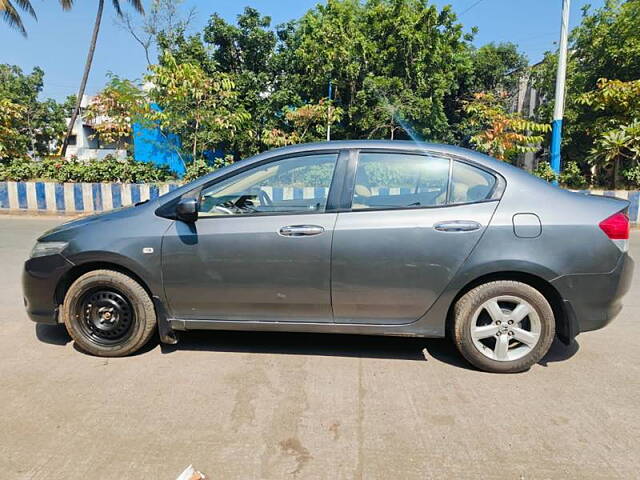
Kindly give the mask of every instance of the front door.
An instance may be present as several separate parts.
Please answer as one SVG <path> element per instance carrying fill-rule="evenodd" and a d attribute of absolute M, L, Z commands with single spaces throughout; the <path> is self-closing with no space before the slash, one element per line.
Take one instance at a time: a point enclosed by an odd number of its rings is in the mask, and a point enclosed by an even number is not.
<path fill-rule="evenodd" d="M 330 257 L 332 236 L 337 214 L 325 212 L 338 153 L 323 153 L 284 158 L 255 167 L 193 193 L 200 197 L 199 220 L 192 225 L 177 220 L 164 235 L 162 250 L 164 287 L 172 317 L 183 319 L 332 322 L 330 295 Z"/>
<path fill-rule="evenodd" d="M 351 211 L 339 213 L 334 232 L 332 260 L 332 295 L 335 323 L 408 324 L 420 318 L 436 300 L 477 243 L 495 211 L 498 202 L 489 200 L 497 178 L 489 173 L 468 164 L 432 156 L 400 153 L 371 153 L 361 152 L 357 161 Z"/>

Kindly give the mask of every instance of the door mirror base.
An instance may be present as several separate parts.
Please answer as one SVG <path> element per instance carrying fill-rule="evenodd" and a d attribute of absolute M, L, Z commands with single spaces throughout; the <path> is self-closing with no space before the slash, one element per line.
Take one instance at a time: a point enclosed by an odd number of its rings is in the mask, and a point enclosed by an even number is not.
<path fill-rule="evenodd" d="M 185 198 L 180 200 L 176 207 L 176 217 L 177 219 L 187 223 L 193 223 L 198 220 L 199 207 L 199 203 L 197 199 L 193 198 Z"/>

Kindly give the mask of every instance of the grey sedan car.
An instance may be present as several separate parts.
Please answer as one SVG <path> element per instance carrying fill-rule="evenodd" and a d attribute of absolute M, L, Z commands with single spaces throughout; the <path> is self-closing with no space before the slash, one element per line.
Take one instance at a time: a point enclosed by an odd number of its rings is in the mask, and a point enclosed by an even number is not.
<path fill-rule="evenodd" d="M 466 359 L 480 369 L 495 372 L 518 372 L 529 368 L 546 354 L 555 336 L 569 344 L 579 333 L 604 327 L 621 310 L 621 299 L 628 289 L 634 265 L 628 254 L 629 225 L 626 200 L 577 194 L 557 188 L 517 168 L 475 152 L 450 146 L 394 141 L 345 141 L 293 146 L 264 153 L 219 170 L 156 199 L 141 204 L 65 223 L 40 237 L 24 267 L 23 286 L 27 312 L 36 323 L 64 323 L 79 348 L 99 356 L 124 356 L 138 351 L 158 329 L 162 342 L 177 343 L 176 331 L 200 329 L 309 332 L 440 337 L 449 336 Z"/>

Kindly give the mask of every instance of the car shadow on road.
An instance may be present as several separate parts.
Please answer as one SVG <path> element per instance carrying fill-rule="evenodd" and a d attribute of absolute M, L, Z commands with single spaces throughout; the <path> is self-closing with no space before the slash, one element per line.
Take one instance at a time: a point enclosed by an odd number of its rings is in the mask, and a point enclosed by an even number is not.
<path fill-rule="evenodd" d="M 420 361 L 439 361 L 456 367 L 476 370 L 461 355 L 449 339 L 354 335 L 264 332 L 195 331 L 191 332 L 180 332 L 180 342 L 175 345 L 160 345 L 163 354 L 184 350 L 197 351 L 305 355 L 355 357 Z M 538 363 L 546 367 L 550 363 L 563 361 L 573 356 L 580 348 L 576 341 L 569 347 L 555 339 L 547 355 Z"/>
<path fill-rule="evenodd" d="M 441 339 L 335 334 L 268 332 L 194 331 L 180 333 L 180 342 L 176 345 L 160 344 L 163 355 L 182 350 L 195 351 L 303 355 L 354 357 L 419 361 L 425 362 L 434 360 L 464 369 L 475 369 L 461 355 L 449 339 Z M 42 342 L 54 345 L 63 346 L 72 341 L 63 325 L 50 325 L 36 324 L 36 338 Z M 555 339 L 548 353 L 539 363 L 545 367 L 552 363 L 567 360 L 577 353 L 580 345 L 575 340 L 569 347 Z M 155 349 L 158 344 L 157 336 L 137 354 L 143 355 Z"/>
<path fill-rule="evenodd" d="M 52 345 L 60 346 L 64 346 L 73 341 L 71 337 L 68 333 L 64 325 L 56 325 L 36 324 L 35 329 L 36 336 L 39 341 Z M 159 338 L 157 334 L 155 334 L 149 343 L 133 354 L 132 356 L 141 355 L 155 349 L 159 342 Z M 74 343 L 73 347 L 76 351 L 88 355 L 93 355 L 85 351 L 76 344 Z"/>
<path fill-rule="evenodd" d="M 35 328 L 36 336 L 41 342 L 59 346 L 63 346 L 72 341 L 64 325 L 56 325 L 36 324 Z"/>
<path fill-rule="evenodd" d="M 187 332 L 179 332 L 179 343 L 175 345 L 162 345 L 163 354 L 183 350 L 198 351 L 304 355 L 358 357 L 398 359 L 403 360 L 425 361 L 424 339 L 392 337 L 380 337 L 359 335 L 267 332 L 201 331 L 191 331 Z"/>
<path fill-rule="evenodd" d="M 571 344 L 567 346 L 556 338 L 555 338 L 548 352 L 538 363 L 538 364 L 548 368 L 549 363 L 560 362 L 567 360 L 575 355 L 578 351 L 580 347 L 578 341 L 574 340 Z"/>

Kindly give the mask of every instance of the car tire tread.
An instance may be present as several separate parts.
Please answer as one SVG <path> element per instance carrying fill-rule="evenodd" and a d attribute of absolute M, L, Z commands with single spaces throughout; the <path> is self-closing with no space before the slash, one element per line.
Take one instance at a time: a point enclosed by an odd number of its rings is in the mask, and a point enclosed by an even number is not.
<path fill-rule="evenodd" d="M 467 361 L 476 367 L 482 370 L 495 373 L 516 373 L 525 371 L 540 360 L 548 351 L 555 335 L 555 321 L 553 311 L 549 303 L 542 293 L 533 287 L 525 283 L 512 280 L 498 280 L 482 284 L 472 289 L 463 295 L 454 306 L 453 325 L 453 339 L 457 348 Z M 497 361 L 487 357 L 477 350 L 472 340 L 469 325 L 476 309 L 488 299 L 501 295 L 512 295 L 522 298 L 530 303 L 537 312 L 542 324 L 542 332 L 538 344 L 526 355 L 519 359 L 511 361 Z"/>
<path fill-rule="evenodd" d="M 103 357 L 117 357 L 131 355 L 147 344 L 154 333 L 157 322 L 154 304 L 146 290 L 135 280 L 126 274 L 113 270 L 102 269 L 91 271 L 80 276 L 70 287 L 65 297 L 62 307 L 62 318 L 67 329 L 77 346 L 87 353 Z M 134 332 L 120 344 L 112 345 L 99 345 L 87 339 L 78 326 L 78 319 L 75 313 L 77 303 L 88 289 L 98 285 L 102 286 L 110 285 L 122 291 L 128 298 L 135 311 Z"/>

